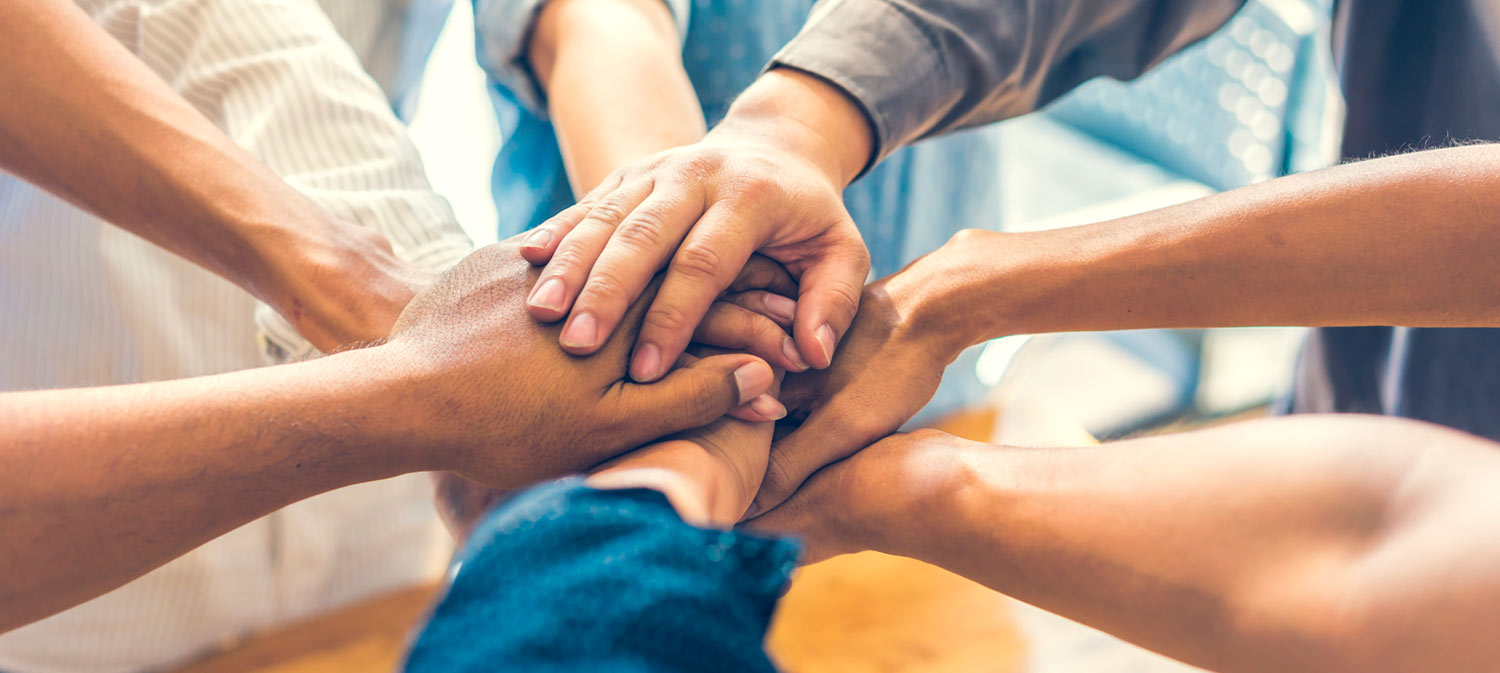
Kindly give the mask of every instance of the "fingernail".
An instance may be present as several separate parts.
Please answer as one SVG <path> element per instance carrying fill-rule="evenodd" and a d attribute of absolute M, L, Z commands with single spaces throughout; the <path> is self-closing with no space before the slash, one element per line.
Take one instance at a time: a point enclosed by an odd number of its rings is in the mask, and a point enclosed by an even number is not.
<path fill-rule="evenodd" d="M 823 351 L 824 361 L 831 363 L 834 351 L 836 341 L 832 327 L 826 324 L 818 329 L 815 336 Z"/>
<path fill-rule="evenodd" d="M 768 395 L 763 394 L 751 400 L 750 406 L 756 413 L 770 420 L 779 420 L 787 416 L 787 410 L 780 402 Z"/>
<path fill-rule="evenodd" d="M 750 363 L 742 366 L 734 371 L 733 376 L 737 388 L 739 400 L 748 400 L 760 395 L 770 388 L 773 375 L 770 368 L 760 363 Z"/>
<path fill-rule="evenodd" d="M 648 343 L 639 347 L 631 366 L 631 377 L 638 382 L 646 382 L 654 380 L 660 376 L 661 357 L 660 350 L 656 345 Z"/>
<path fill-rule="evenodd" d="M 796 309 L 796 302 L 789 298 L 780 295 L 772 294 L 766 294 L 764 301 L 765 307 L 772 317 L 784 322 L 790 323 L 794 320 Z"/>
<path fill-rule="evenodd" d="M 598 331 L 597 322 L 593 315 L 589 313 L 580 313 L 571 320 L 562 332 L 560 340 L 563 345 L 574 348 L 591 348 L 595 346 Z"/>
<path fill-rule="evenodd" d="M 547 246 L 552 239 L 552 232 L 548 229 L 536 229 L 532 234 L 527 237 L 523 243 L 523 247 L 534 248 L 543 248 Z"/>
<path fill-rule="evenodd" d="M 534 293 L 529 303 L 533 307 L 557 311 L 564 310 L 564 298 L 565 290 L 563 282 L 558 278 L 553 277 L 543 282 Z"/>
<path fill-rule="evenodd" d="M 793 364 L 797 371 L 804 371 L 810 367 L 801 356 L 794 340 L 787 336 L 783 341 L 783 353 Z"/>

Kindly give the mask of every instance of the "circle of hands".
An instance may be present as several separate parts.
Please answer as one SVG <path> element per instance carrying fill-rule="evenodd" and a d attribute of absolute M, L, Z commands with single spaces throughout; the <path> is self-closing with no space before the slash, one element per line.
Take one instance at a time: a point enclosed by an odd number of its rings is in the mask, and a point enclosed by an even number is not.
<path fill-rule="evenodd" d="M 878 505 L 886 464 L 917 459 L 933 441 L 959 441 L 937 433 L 892 434 L 933 396 L 948 358 L 917 340 L 881 281 L 866 286 L 859 310 L 828 369 L 809 369 L 789 336 L 795 313 L 796 281 L 776 262 L 754 255 L 697 328 L 690 347 L 665 376 L 648 384 L 635 383 L 628 372 L 628 356 L 661 279 L 655 279 L 596 353 L 580 357 L 559 348 L 560 327 L 533 319 L 525 300 L 540 272 L 523 258 L 520 236 L 478 250 L 418 294 L 398 319 L 388 342 L 418 374 L 412 400 L 432 417 L 431 427 L 461 430 L 424 434 L 427 450 L 452 452 L 457 458 L 450 472 L 437 473 L 437 507 L 452 531 L 461 539 L 495 505 L 534 482 L 630 464 L 679 467 L 709 489 L 718 522 L 735 522 L 761 532 L 798 535 L 807 544 L 809 561 L 855 550 L 842 543 L 851 524 L 844 512 Z"/>

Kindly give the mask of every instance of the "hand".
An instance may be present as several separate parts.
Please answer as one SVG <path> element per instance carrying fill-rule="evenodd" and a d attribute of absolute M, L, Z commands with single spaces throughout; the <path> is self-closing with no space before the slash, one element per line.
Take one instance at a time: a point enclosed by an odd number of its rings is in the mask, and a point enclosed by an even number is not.
<path fill-rule="evenodd" d="M 753 423 L 725 417 L 707 426 L 691 430 L 631 452 L 597 469 L 588 483 L 599 488 L 649 487 L 664 491 L 687 521 L 708 525 L 731 526 L 743 516 L 759 487 L 766 470 L 772 431 L 771 423 Z M 437 510 L 456 540 L 463 542 L 482 517 L 517 491 L 510 489 L 490 489 L 449 472 L 434 473 Z"/>
<path fill-rule="evenodd" d="M 773 445 L 768 472 L 750 515 L 771 509 L 790 496 L 807 477 L 825 465 L 844 458 L 895 431 L 921 409 L 935 394 L 944 370 L 968 344 L 941 313 L 944 307 L 927 300 L 929 290 L 940 283 L 932 278 L 947 272 L 941 251 L 922 258 L 904 270 L 865 287 L 860 310 L 831 369 L 788 376 L 780 397 L 793 418 L 805 419 Z"/>
<path fill-rule="evenodd" d="M 711 425 L 691 431 L 629 453 L 597 471 L 587 482 L 597 488 L 647 487 L 663 491 L 684 519 L 696 525 L 730 527 L 740 520 L 749 506 L 765 473 L 773 428 L 771 423 L 752 423 L 724 417 Z"/>
<path fill-rule="evenodd" d="M 921 504 L 939 492 L 953 488 L 964 472 L 960 452 L 986 446 L 933 430 L 921 430 L 913 433 L 892 435 L 816 472 L 786 502 L 744 523 L 744 527 L 767 533 L 798 536 L 807 547 L 803 563 L 813 563 L 842 554 L 873 550 L 899 554 L 905 551 L 895 540 L 903 538 L 903 528 L 932 524 L 923 520 Z"/>
<path fill-rule="evenodd" d="M 644 301 L 627 313 L 624 329 L 592 357 L 574 357 L 555 348 L 556 329 L 537 324 L 526 317 L 525 292 L 537 274 L 520 256 L 513 240 L 476 251 L 415 298 L 400 317 L 384 349 L 400 371 L 408 373 L 413 431 L 407 440 L 415 451 L 444 457 L 436 469 L 450 470 L 489 486 L 507 488 L 586 469 L 654 438 L 710 423 L 738 405 L 764 394 L 772 386 L 773 369 L 753 355 L 724 354 L 693 361 L 654 384 L 642 385 L 624 381 L 629 340 L 644 311 Z"/>
<path fill-rule="evenodd" d="M 334 233 L 321 240 L 305 241 L 284 248 L 286 255 L 267 260 L 276 281 L 263 297 L 314 347 L 324 352 L 386 338 L 400 314 L 415 295 L 437 278 L 438 273 L 404 261 L 395 255 L 388 239 L 378 231 L 354 225 L 336 224 L 331 228 Z"/>
<path fill-rule="evenodd" d="M 564 349 L 576 354 L 594 353 L 615 330 L 626 310 L 660 268 L 670 262 L 666 278 L 646 317 L 631 360 L 630 375 L 637 381 L 652 381 L 664 374 L 689 341 L 709 307 L 755 251 L 780 262 L 801 281 L 793 334 L 802 359 L 815 368 L 828 367 L 838 342 L 852 320 L 869 265 L 868 253 L 841 200 L 840 191 L 867 161 L 872 140 L 864 116 L 840 91 L 810 75 L 774 70 L 744 94 L 726 120 L 695 145 L 662 152 L 615 172 L 582 200 L 541 225 L 522 248 L 529 261 L 546 266 L 528 301 L 533 316 L 547 323 L 568 318 L 559 338 Z"/>

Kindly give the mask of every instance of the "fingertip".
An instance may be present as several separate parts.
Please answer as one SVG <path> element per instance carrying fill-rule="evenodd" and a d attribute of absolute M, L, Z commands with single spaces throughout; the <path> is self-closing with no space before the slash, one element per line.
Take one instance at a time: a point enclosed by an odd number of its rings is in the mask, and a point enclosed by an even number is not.
<path fill-rule="evenodd" d="M 566 324 L 559 337 L 559 341 L 564 350 L 575 355 L 587 355 L 592 353 L 599 347 L 599 324 L 597 318 L 590 312 L 581 312 L 574 315 Z"/>
<path fill-rule="evenodd" d="M 647 383 L 657 380 L 665 373 L 662 363 L 661 350 L 656 344 L 650 343 L 639 344 L 630 364 L 629 371 L 631 378 L 638 383 Z"/>
<path fill-rule="evenodd" d="M 747 403 L 752 401 L 768 392 L 774 383 L 775 375 L 770 365 L 758 358 L 754 358 L 736 368 L 732 375 L 738 395 L 737 399 L 742 403 Z"/>
<path fill-rule="evenodd" d="M 775 421 L 780 420 L 786 417 L 788 413 L 787 409 L 777 400 L 768 394 L 761 394 L 750 401 L 748 405 L 751 409 L 765 419 L 771 421 Z"/>
<path fill-rule="evenodd" d="M 801 354 L 794 339 L 790 337 L 783 339 L 781 356 L 784 361 L 783 366 L 789 371 L 798 373 L 806 371 L 810 366 L 806 360 Z"/>
<path fill-rule="evenodd" d="M 520 248 L 521 256 L 531 264 L 540 266 L 550 260 L 557 237 L 549 228 L 537 228 L 523 240 Z"/>

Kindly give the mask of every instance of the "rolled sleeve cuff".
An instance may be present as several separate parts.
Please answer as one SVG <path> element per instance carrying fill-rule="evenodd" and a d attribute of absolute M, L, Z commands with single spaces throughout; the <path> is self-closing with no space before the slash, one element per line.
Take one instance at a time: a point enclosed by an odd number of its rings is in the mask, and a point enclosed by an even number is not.
<path fill-rule="evenodd" d="M 475 35 L 477 59 L 494 82 L 508 91 L 516 102 L 540 118 L 546 119 L 546 95 L 530 66 L 526 53 L 540 11 L 551 0 L 475 0 Z M 690 0 L 663 0 L 672 14 L 678 32 L 679 44 L 685 40 L 690 18 Z"/>
<path fill-rule="evenodd" d="M 906 11 L 883 0 L 837 0 L 820 7 L 800 33 L 774 57 L 767 68 L 789 67 L 815 75 L 841 88 L 863 110 L 874 130 L 875 147 L 862 174 L 895 150 L 921 137 L 959 93 L 953 86 L 938 45 Z"/>

